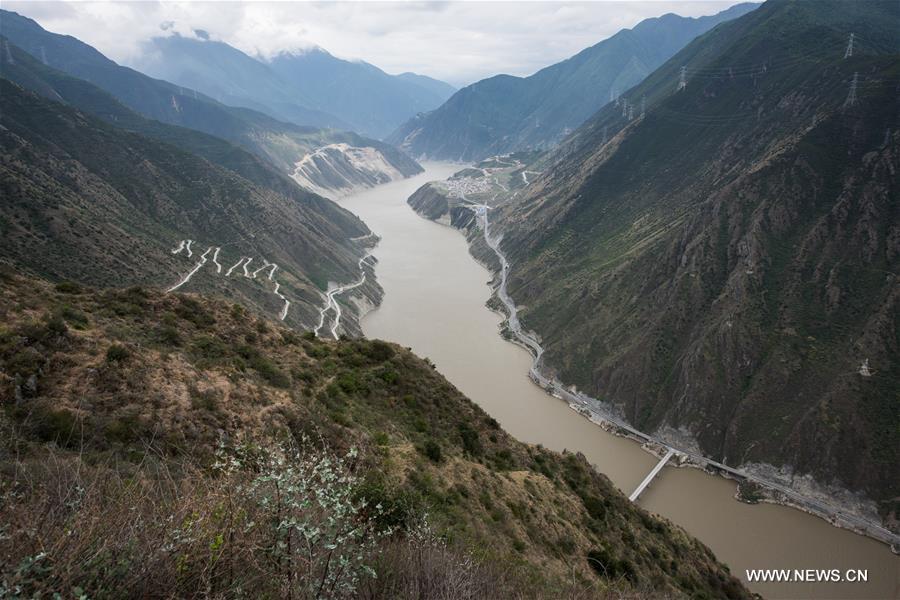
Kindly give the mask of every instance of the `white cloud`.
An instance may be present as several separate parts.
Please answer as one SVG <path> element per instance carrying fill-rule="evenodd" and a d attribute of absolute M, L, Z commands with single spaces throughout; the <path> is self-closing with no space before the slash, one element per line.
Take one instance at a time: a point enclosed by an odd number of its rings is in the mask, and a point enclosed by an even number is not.
<path fill-rule="evenodd" d="M 719 12 L 735 2 L 718 0 L 668 1 L 633 0 L 578 2 L 255 2 L 164 1 L 160 2 L 58 2 L 6 0 L 3 7 L 35 19 L 47 30 L 72 35 L 94 46 L 114 60 L 126 64 L 134 59 L 142 42 L 154 36 L 178 33 L 189 36 L 194 29 L 206 30 L 213 39 L 222 40 L 250 54 L 264 56 L 317 45 L 342 58 L 366 60 L 391 73 L 414 71 L 461 85 L 498 73 L 526 75 L 569 56 L 643 19 L 671 12 L 691 17 Z"/>

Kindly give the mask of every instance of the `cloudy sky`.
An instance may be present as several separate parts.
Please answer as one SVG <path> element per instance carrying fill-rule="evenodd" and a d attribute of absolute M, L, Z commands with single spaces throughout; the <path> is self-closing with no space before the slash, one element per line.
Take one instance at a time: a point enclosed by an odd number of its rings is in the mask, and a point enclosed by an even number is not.
<path fill-rule="evenodd" d="M 366 60 L 391 73 L 413 71 L 438 78 L 459 86 L 499 73 L 526 75 L 566 57 L 644 19 L 670 12 L 688 16 L 711 15 L 737 2 L 716 0 L 672 1 L 631 0 L 580 2 L 290 2 L 166 2 L 55 2 L 4 0 L 3 7 L 32 18 L 52 32 L 70 34 L 90 44 L 114 60 L 127 65 L 134 58 L 141 42 L 155 36 L 178 32 L 189 36 L 194 29 L 207 30 L 212 38 L 222 40 L 250 54 L 262 56 L 317 45 L 342 58 Z"/>

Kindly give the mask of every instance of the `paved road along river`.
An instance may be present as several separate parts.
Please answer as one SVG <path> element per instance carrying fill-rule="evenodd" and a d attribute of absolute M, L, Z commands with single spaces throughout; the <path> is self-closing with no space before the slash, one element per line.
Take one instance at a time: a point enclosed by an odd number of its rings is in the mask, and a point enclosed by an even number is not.
<path fill-rule="evenodd" d="M 497 327 L 503 318 L 484 307 L 490 293 L 487 283 L 491 275 L 469 255 L 466 242 L 460 232 L 417 216 L 405 203 L 409 195 L 427 181 L 445 178 L 461 167 L 457 165 L 428 164 L 424 174 L 338 199 L 340 204 L 360 216 L 382 239 L 373 254 L 377 259 L 376 274 L 385 291 L 383 304 L 361 321 L 365 335 L 397 342 L 434 361 L 439 371 L 521 440 L 559 450 L 580 451 L 628 495 L 658 462 L 634 442 L 610 435 L 537 387 L 526 377 L 532 360 L 525 350 L 501 339 Z M 831 526 L 823 520 L 790 508 L 764 504 L 751 506 L 734 500 L 735 483 L 694 469 L 665 467 L 639 499 L 641 505 L 674 521 L 702 540 L 743 580 L 747 569 L 868 569 L 868 583 L 785 583 L 751 584 L 750 588 L 768 598 L 900 598 L 900 560 L 882 543 Z"/>

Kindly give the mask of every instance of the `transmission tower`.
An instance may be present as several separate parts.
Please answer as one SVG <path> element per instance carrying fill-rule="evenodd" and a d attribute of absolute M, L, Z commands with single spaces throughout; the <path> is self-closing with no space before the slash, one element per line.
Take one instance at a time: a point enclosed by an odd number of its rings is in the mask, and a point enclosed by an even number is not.
<path fill-rule="evenodd" d="M 847 47 L 845 52 L 844 59 L 846 59 L 853 56 L 853 49 L 854 43 L 855 33 L 851 33 L 849 39 Z"/>
<path fill-rule="evenodd" d="M 603 129 L 601 146 L 605 145 L 607 143 L 608 139 L 608 126 L 604 126 Z"/>
<path fill-rule="evenodd" d="M 48 65 L 45 49 L 42 45 L 40 49 L 41 51 L 41 59 L 44 65 Z"/>
<path fill-rule="evenodd" d="M 677 91 L 680 91 L 686 87 L 686 66 L 682 66 L 680 70 L 680 74 L 678 86 Z"/>
<path fill-rule="evenodd" d="M 631 105 L 629 106 L 628 115 L 628 121 L 633 120 L 634 116 L 634 109 L 633 105 Z"/>
<path fill-rule="evenodd" d="M 623 98 L 625 99 L 622 99 L 622 108 L 623 106 L 622 115 L 623 117 L 627 117 L 628 109 L 628 103 L 627 98 Z"/>
<path fill-rule="evenodd" d="M 616 89 L 614 92 L 614 96 L 615 106 L 617 106 L 618 107 L 620 103 L 620 98 L 618 90 Z"/>
<path fill-rule="evenodd" d="M 646 100 L 646 96 L 642 94 L 641 102 L 641 106 L 640 119 L 643 120 L 645 116 Z"/>
<path fill-rule="evenodd" d="M 3 43 L 4 51 L 6 62 L 12 65 L 16 64 L 11 54 L 8 40 L 4 40 Z"/>
<path fill-rule="evenodd" d="M 851 83 L 851 87 L 847 98 L 844 104 L 844 108 L 855 105 L 857 100 L 858 73 L 855 72 Z"/>

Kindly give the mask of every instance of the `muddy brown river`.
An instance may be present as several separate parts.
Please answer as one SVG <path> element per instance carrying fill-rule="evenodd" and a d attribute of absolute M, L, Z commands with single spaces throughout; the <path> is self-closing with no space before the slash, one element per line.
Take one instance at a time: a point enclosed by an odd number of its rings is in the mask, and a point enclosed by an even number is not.
<path fill-rule="evenodd" d="M 432 163 L 418 176 L 344 197 L 337 202 L 362 218 L 382 239 L 375 250 L 377 279 L 386 291 L 382 305 L 361 320 L 365 335 L 397 342 L 432 360 L 443 375 L 519 439 L 555 450 L 580 451 L 628 495 L 654 466 L 657 460 L 632 441 L 609 434 L 533 384 L 526 376 L 532 359 L 525 350 L 502 339 L 497 328 L 503 317 L 487 309 L 489 272 L 470 256 L 463 234 L 417 216 L 405 201 L 424 182 L 445 178 L 460 169 L 459 165 Z M 694 469 L 665 467 L 638 501 L 644 508 L 674 521 L 708 545 L 750 589 L 768 598 L 900 598 L 900 559 L 883 543 L 832 526 L 823 520 L 791 508 L 766 504 L 748 505 L 734 500 L 735 483 Z M 867 583 L 748 583 L 746 569 L 867 569 Z"/>

